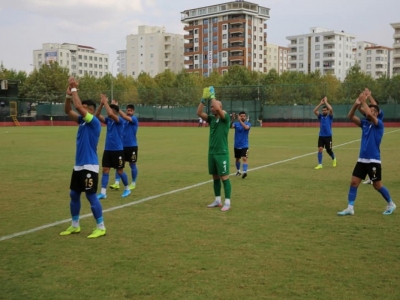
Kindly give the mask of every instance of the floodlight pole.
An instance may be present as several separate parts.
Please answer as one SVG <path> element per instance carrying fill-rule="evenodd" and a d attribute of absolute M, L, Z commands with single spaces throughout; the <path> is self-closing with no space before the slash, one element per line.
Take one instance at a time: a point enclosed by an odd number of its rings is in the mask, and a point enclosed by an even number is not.
<path fill-rule="evenodd" d="M 113 94 L 113 67 L 115 62 L 121 58 L 117 57 L 113 62 L 112 64 L 111 73 L 111 102 L 114 99 Z"/>

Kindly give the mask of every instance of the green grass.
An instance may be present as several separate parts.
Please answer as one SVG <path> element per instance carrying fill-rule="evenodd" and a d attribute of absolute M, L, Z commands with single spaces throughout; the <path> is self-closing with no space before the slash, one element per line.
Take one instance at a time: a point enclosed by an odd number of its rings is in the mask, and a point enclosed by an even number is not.
<path fill-rule="evenodd" d="M 213 191 L 207 169 L 208 128 L 151 128 L 141 127 L 139 131 L 138 186 L 128 198 L 121 198 L 122 191 L 108 191 L 108 198 L 101 203 L 107 209 L 201 183 L 205 184 L 104 213 L 108 236 L 93 240 L 85 238 L 96 225 L 92 217 L 81 219 L 82 233 L 62 238 L 58 233 L 68 226 L 68 222 L 6 240 L 0 241 L 0 299 L 399 299 L 400 259 L 400 227 L 399 210 L 391 216 L 384 216 L 385 200 L 370 186 L 360 185 L 353 217 L 337 217 L 336 212 L 346 207 L 349 181 L 358 155 L 360 132 L 359 128 L 334 128 L 334 145 L 344 144 L 334 150 L 339 164 L 335 169 L 324 152 L 324 169 L 315 171 L 318 128 L 251 128 L 249 168 L 265 167 L 251 171 L 245 180 L 232 176 L 232 209 L 226 213 L 205 206 L 213 201 Z M 1 184 L 0 195 L 0 238 L 69 218 L 69 183 L 74 159 L 76 127 L 10 127 L 0 129 Z M 400 203 L 399 166 L 400 131 L 395 128 L 387 128 L 381 148 L 383 160 L 383 182 L 389 189 L 394 200 Z M 90 213 L 89 204 L 82 197 L 82 214 Z M 104 127 L 98 149 L 100 157 L 104 146 Z M 231 174 L 235 170 L 231 154 Z M 233 146 L 233 130 L 229 140 Z"/>

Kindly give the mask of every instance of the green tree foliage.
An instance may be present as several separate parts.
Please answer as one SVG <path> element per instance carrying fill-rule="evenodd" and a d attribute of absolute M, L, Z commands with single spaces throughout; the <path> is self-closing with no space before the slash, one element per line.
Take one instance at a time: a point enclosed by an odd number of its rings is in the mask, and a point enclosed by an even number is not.
<path fill-rule="evenodd" d="M 65 92 L 67 87 L 68 73 L 69 72 L 67 68 L 61 67 L 56 63 L 52 63 L 48 65 L 44 64 L 38 69 L 35 69 L 28 77 L 20 89 L 20 94 L 27 98 L 33 98 L 39 101 L 48 102 L 56 102 L 61 100 L 59 99 L 64 99 Z"/>

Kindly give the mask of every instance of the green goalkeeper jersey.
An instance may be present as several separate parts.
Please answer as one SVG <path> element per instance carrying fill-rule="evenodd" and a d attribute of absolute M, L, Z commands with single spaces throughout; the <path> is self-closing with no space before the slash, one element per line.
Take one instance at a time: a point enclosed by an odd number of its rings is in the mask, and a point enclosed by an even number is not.
<path fill-rule="evenodd" d="M 224 154 L 229 153 L 228 148 L 228 137 L 230 126 L 230 122 L 229 115 L 225 112 L 224 118 L 217 118 L 213 115 L 209 115 L 207 121 L 209 124 L 210 129 L 209 146 L 209 154 Z"/>

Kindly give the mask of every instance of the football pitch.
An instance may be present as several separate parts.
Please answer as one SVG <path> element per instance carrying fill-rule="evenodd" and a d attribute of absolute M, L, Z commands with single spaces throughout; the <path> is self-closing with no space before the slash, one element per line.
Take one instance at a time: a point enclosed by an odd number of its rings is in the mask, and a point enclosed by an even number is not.
<path fill-rule="evenodd" d="M 247 179 L 231 176 L 232 187 L 231 210 L 227 212 L 205 207 L 214 200 L 211 178 L 207 171 L 207 156 L 209 128 L 162 128 L 140 127 L 138 133 L 139 150 L 137 187 L 128 198 L 121 198 L 122 191 L 107 190 L 108 198 L 102 201 L 107 236 L 91 240 L 86 238 L 95 226 L 88 201 L 82 196 L 81 234 L 58 236 L 70 224 L 69 201 L 69 186 L 74 160 L 76 127 L 7 127 L 0 130 L 0 299 L 400 299 L 400 208 L 389 216 L 382 215 L 387 203 L 371 185 L 360 185 L 353 216 L 339 217 L 335 213 L 346 208 L 349 183 L 352 171 L 358 157 L 361 132 L 360 128 L 334 128 L 333 144 L 338 163 L 335 169 L 328 155 L 324 151 L 322 170 L 316 170 L 318 128 L 252 128 L 250 132 L 249 173 Z M 400 207 L 400 183 L 399 170 L 400 128 L 386 128 L 381 148 L 383 180 L 394 201 Z M 233 129 L 229 137 L 231 156 L 230 173 L 235 174 L 233 151 Z M 100 161 L 103 151 L 106 128 L 103 126 L 98 149 Z M 109 178 L 112 184 L 114 175 L 113 170 Z"/>

